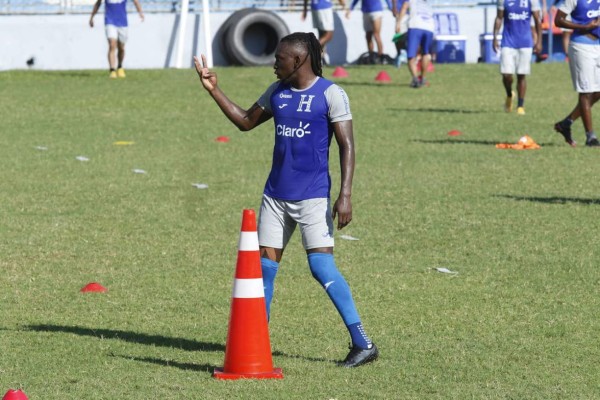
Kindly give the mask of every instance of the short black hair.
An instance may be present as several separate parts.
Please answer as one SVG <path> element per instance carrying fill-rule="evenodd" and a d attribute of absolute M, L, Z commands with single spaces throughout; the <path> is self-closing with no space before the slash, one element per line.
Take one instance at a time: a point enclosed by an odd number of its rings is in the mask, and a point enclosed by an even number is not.
<path fill-rule="evenodd" d="M 294 45 L 301 45 L 307 52 L 311 59 L 311 68 L 314 74 L 322 78 L 322 47 L 319 41 L 312 32 L 296 32 L 283 37 L 280 41 L 280 43 L 286 43 Z"/>

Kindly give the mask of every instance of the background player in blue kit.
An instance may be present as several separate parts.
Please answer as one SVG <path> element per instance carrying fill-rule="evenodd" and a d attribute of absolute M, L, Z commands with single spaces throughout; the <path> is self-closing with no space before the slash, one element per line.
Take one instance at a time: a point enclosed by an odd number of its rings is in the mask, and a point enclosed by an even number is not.
<path fill-rule="evenodd" d="M 371 59 L 371 63 L 375 63 L 379 60 L 379 63 L 384 63 L 385 59 L 383 55 L 383 44 L 380 33 L 381 31 L 383 16 L 383 6 L 381 0 L 353 0 L 349 10 L 346 13 L 346 18 L 349 18 L 352 11 L 359 1 L 361 1 L 361 10 L 363 14 L 363 28 L 365 32 L 365 36 L 367 43 L 367 47 L 370 55 L 374 54 L 373 49 L 374 51 L 373 39 L 375 40 L 377 47 L 377 59 Z M 385 0 L 389 9 L 392 10 L 392 5 L 390 0 Z"/>
<path fill-rule="evenodd" d="M 578 93 L 578 103 L 574 110 L 563 120 L 555 124 L 555 130 L 562 134 L 565 139 L 571 146 L 575 146 L 575 142 L 572 138 L 571 131 L 571 123 L 581 115 L 586 135 L 586 146 L 595 147 L 600 146 L 600 142 L 594 133 L 592 121 L 592 107 L 600 98 L 600 0 L 566 0 L 559 4 L 555 22 L 556 26 L 573 30 L 570 40 L 568 52 L 572 81 L 574 88 Z"/>
<path fill-rule="evenodd" d="M 109 78 L 125 78 L 126 75 L 122 65 L 125 57 L 125 46 L 128 36 L 128 24 L 126 6 L 127 0 L 105 0 L 105 26 L 106 36 L 109 44 L 108 57 L 110 71 Z M 90 27 L 94 27 L 94 23 L 93 18 L 101 6 L 102 0 L 97 0 L 92 11 L 89 22 Z M 139 14 L 141 20 L 144 21 L 144 15 L 139 0 L 132 0 Z"/>
<path fill-rule="evenodd" d="M 310 1 L 313 26 L 319 32 L 319 41 L 322 47 L 323 53 L 323 60 L 328 64 L 329 62 L 326 51 L 326 44 L 333 39 L 334 31 L 334 23 L 333 6 L 331 0 L 304 0 L 303 11 L 300 18 L 304 21 L 307 14 L 309 1 Z M 345 0 L 339 0 L 341 6 L 345 8 Z"/>
<path fill-rule="evenodd" d="M 524 104 L 527 86 L 526 76 L 530 74 L 532 52 L 539 54 L 542 48 L 542 37 L 540 13 L 541 9 L 538 0 L 498 0 L 497 14 L 494 25 L 493 38 L 493 47 L 495 51 L 499 51 L 497 36 L 502 25 L 504 25 L 502 36 L 500 58 L 500 71 L 502 75 L 503 84 L 506 91 L 505 112 L 511 112 L 513 107 L 513 93 L 512 89 L 513 75 L 517 74 L 517 91 L 518 97 L 517 114 L 521 115 L 525 114 Z M 531 29 L 531 21 L 533 17 L 538 40 L 534 44 Z"/>
<path fill-rule="evenodd" d="M 271 172 L 265 185 L 258 224 L 258 230 L 265 297 L 268 316 L 274 289 L 274 282 L 284 250 L 295 228 L 299 226 L 312 275 L 321 284 L 339 312 L 350 334 L 352 347 L 343 363 L 344 367 L 355 367 L 375 360 L 378 356 L 378 350 L 365 333 L 348 285 L 336 266 L 333 255 L 333 220 L 338 216 L 337 228 L 341 229 L 352 221 L 351 194 L 355 160 L 352 120 L 348 98 L 342 88 L 322 77 L 320 44 L 313 33 L 294 33 L 281 39 L 276 51 L 274 67 L 277 79 L 249 109 L 245 110 L 228 99 L 218 86 L 216 74 L 205 67 L 205 57 L 194 59 L 197 72 L 203 85 L 228 119 L 242 131 L 249 131 L 273 117 L 275 128 L 275 139 Z M 331 209 L 330 203 L 329 146 L 334 136 L 339 147 L 341 174 L 340 192 Z"/>
<path fill-rule="evenodd" d="M 398 19 L 402 19 L 410 11 L 408 22 L 407 53 L 408 61 L 408 66 L 412 79 L 409 87 L 418 88 L 428 84 L 425 75 L 431 61 L 431 49 L 435 28 L 435 23 L 433 17 L 434 12 L 431 6 L 427 0 L 406 0 L 401 8 Z M 419 76 L 417 65 L 419 49 L 421 50 L 421 71 Z"/>

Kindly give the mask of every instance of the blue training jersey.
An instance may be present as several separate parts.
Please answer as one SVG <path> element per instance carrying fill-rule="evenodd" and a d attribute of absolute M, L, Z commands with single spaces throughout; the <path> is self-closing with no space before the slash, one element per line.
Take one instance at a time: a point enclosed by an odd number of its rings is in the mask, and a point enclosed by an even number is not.
<path fill-rule="evenodd" d="M 105 25 L 113 25 L 119 27 L 126 27 L 128 26 L 126 6 L 127 0 L 105 0 Z"/>
<path fill-rule="evenodd" d="M 505 47 L 517 49 L 524 48 L 533 48 L 533 41 L 531 27 L 532 11 L 539 11 L 539 2 L 537 9 L 532 9 L 532 0 L 499 0 L 499 8 L 504 10 L 503 30 L 502 35 L 501 47 Z"/>
<path fill-rule="evenodd" d="M 600 0 L 577 0 L 574 9 L 572 6 L 573 1 L 564 1 L 565 5 L 561 5 L 561 9 L 568 6 L 573 9 L 570 13 L 571 21 L 578 24 L 585 25 L 600 17 Z M 600 27 L 593 30 L 580 30 L 576 29 L 573 31 L 571 40 L 578 42 L 580 41 L 580 37 L 590 33 L 600 38 Z M 581 38 L 581 42 L 586 42 L 586 38 Z"/>
<path fill-rule="evenodd" d="M 361 0 L 361 11 L 364 13 L 368 13 L 380 11 L 383 11 L 383 7 L 382 0 Z M 351 5 L 351 9 L 354 9 L 359 0 L 354 0 Z M 389 9 L 392 9 L 391 0 L 385 0 L 386 3 Z"/>
<path fill-rule="evenodd" d="M 311 9 L 314 10 L 320 10 L 325 9 L 332 8 L 332 4 L 331 0 L 311 0 Z"/>
<path fill-rule="evenodd" d="M 274 119 L 275 131 L 275 140 L 273 154 L 272 168 L 264 189 L 265 194 L 276 199 L 293 201 L 315 198 L 328 198 L 331 185 L 328 162 L 329 154 L 329 147 L 333 134 L 333 127 L 328 117 L 329 106 L 324 92 L 334 83 L 323 78 L 319 78 L 311 88 L 300 91 L 293 90 L 288 84 L 280 83 L 270 96 L 270 104 Z"/>

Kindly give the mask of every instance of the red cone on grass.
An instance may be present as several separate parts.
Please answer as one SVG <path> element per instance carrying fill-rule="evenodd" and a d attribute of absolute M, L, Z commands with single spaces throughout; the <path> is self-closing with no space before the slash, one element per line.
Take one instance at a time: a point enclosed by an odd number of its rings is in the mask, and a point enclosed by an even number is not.
<path fill-rule="evenodd" d="M 391 82 L 391 79 L 389 75 L 386 71 L 380 71 L 376 77 L 375 78 L 376 81 L 381 82 Z"/>
<path fill-rule="evenodd" d="M 20 389 L 17 390 L 11 389 L 6 392 L 7 393 L 3 396 L 2 400 L 28 400 L 28 398 L 24 392 Z"/>
<path fill-rule="evenodd" d="M 452 130 L 448 132 L 448 136 L 458 136 L 462 134 L 462 132 L 458 130 Z"/>
<path fill-rule="evenodd" d="M 341 78 L 348 77 L 349 75 L 348 73 L 343 67 L 339 66 L 334 69 L 332 76 L 337 78 Z"/>
<path fill-rule="evenodd" d="M 81 293 L 94 292 L 103 293 L 107 291 L 108 289 L 100 284 L 100 283 L 95 282 L 91 282 L 84 286 L 80 291 Z"/>
<path fill-rule="evenodd" d="M 229 142 L 229 140 L 230 140 L 228 136 L 220 136 L 216 138 L 215 141 L 225 143 Z"/>
<path fill-rule="evenodd" d="M 232 298 L 224 364 L 223 368 L 215 368 L 213 376 L 218 379 L 239 379 L 243 378 L 266 379 L 272 378 L 283 379 L 282 369 L 273 367 L 265 300 L 256 223 L 256 218 L 254 210 L 246 209 L 243 213 L 243 217 L 238 249 L 238 253 Z"/>

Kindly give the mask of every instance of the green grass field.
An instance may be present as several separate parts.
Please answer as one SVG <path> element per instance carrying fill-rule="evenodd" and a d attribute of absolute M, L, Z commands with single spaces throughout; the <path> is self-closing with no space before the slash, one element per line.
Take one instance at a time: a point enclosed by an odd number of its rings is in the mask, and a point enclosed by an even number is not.
<path fill-rule="evenodd" d="M 600 175 L 600 150 L 585 148 L 582 123 L 573 125 L 578 147 L 572 150 L 551 127 L 576 104 L 566 63 L 533 65 L 526 102 L 527 116 L 503 113 L 504 95 L 496 65 L 437 65 L 429 89 L 410 90 L 408 71 L 391 67 L 348 68 L 351 77 L 339 80 L 351 98 L 357 154 L 353 195 L 354 221 L 342 232 L 360 241 L 336 240 L 337 263 L 350 284 L 367 331 L 381 349 L 379 362 L 349 371 L 336 365 L 347 353 L 348 336 L 340 317 L 310 273 L 297 233 L 286 251 L 277 283 L 270 327 L 274 365 L 283 369 L 284 380 L 220 382 L 210 376 L 215 367 L 222 366 L 242 209 L 258 207 L 272 152 L 272 122 L 246 134 L 237 132 L 201 87 L 193 70 L 130 70 L 125 80 L 109 80 L 105 71 L 36 72 L 0 72 L 0 394 L 21 386 L 31 399 L 600 399 L 598 227 L 600 200 L 596 178 Z M 217 68 L 222 89 L 241 106 L 250 106 L 274 78 L 271 68 Z M 497 150 L 494 143 L 514 142 L 527 133 L 543 147 L 534 151 Z M 81 294 L 79 288 L 95 280 L 110 289 L 106 294 Z M 337 194 L 339 179 L 336 144 L 332 145 L 333 194 Z M 392 76 L 391 84 L 377 84 L 373 78 L 383 68 Z M 458 273 L 450 275 L 435 271 L 440 266 Z M 114 141 L 134 141 L 132 146 L 115 146 Z M 215 142 L 217 136 L 230 136 L 230 143 Z M 462 136 L 448 137 L 451 129 L 463 131 Z M 192 183 L 206 183 L 209 189 L 199 190 Z"/>

